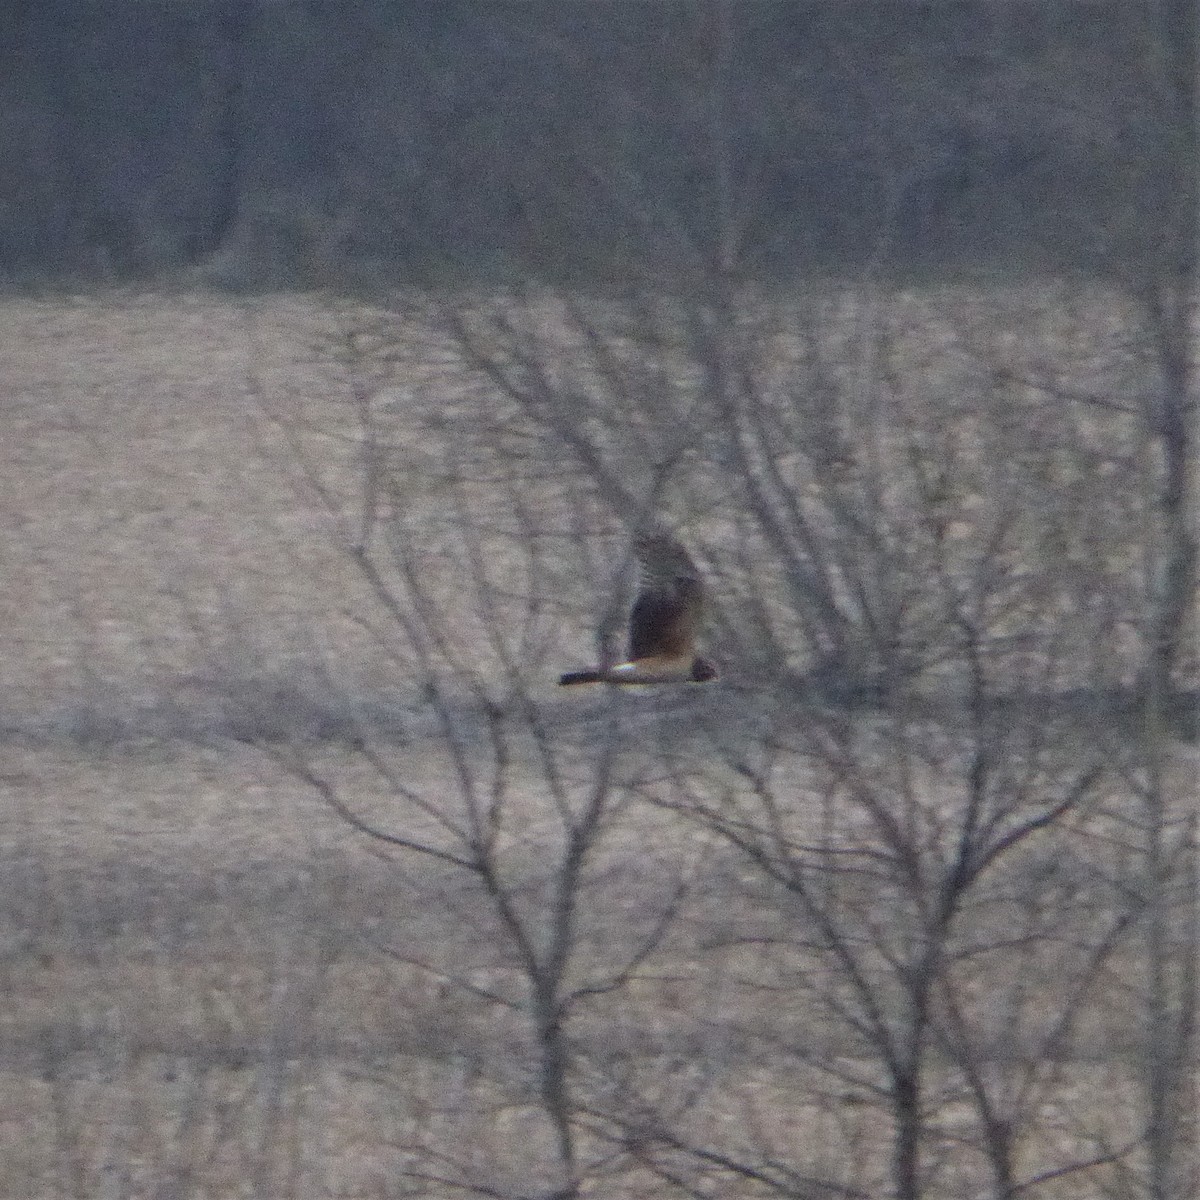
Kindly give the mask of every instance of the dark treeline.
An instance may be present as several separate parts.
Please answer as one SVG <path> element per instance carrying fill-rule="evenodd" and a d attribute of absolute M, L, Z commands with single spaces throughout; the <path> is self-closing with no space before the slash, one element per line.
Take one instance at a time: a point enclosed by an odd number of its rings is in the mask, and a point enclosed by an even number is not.
<path fill-rule="evenodd" d="M 718 91 L 711 29 L 717 0 L 523 3 L 450 0 L 10 0 L 0 21 L 0 268 L 9 278 L 97 274 L 133 278 L 219 260 L 242 282 L 300 282 L 336 264 L 389 270 L 449 254 L 470 275 L 521 266 L 588 275 L 619 270 L 622 253 L 647 225 L 703 225 L 716 205 L 708 155 L 714 120 L 724 127 L 745 220 L 743 264 L 761 272 L 854 267 L 884 252 L 913 267 L 1052 265 L 1101 272 L 1138 254 L 1127 215 L 1140 209 L 1139 182 L 1153 179 L 1168 149 L 1133 69 L 1151 6 L 1043 0 L 1039 3 L 764 0 L 726 5 L 730 37 Z"/>

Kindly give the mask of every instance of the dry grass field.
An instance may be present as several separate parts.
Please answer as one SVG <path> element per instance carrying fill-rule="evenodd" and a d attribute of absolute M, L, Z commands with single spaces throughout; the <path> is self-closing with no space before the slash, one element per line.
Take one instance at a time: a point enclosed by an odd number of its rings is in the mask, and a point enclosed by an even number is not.
<path fill-rule="evenodd" d="M 0 1197 L 451 1197 L 464 1179 L 492 1196 L 535 1195 L 546 1186 L 547 1133 L 538 1116 L 519 981 L 475 886 L 423 859 L 375 857 L 305 782 L 249 740 L 316 736 L 312 757 L 362 812 L 393 822 L 397 804 L 346 743 L 347 711 L 394 723 L 403 778 L 424 795 L 453 797 L 453 774 L 378 638 L 379 606 L 347 564 L 331 515 L 298 469 L 291 435 L 350 514 L 356 491 L 352 393 L 331 352 L 345 317 L 319 300 L 162 295 L 0 303 L 0 562 L 0 878 Z M 800 998 L 782 1005 L 752 953 L 769 910 L 729 854 L 653 812 L 622 810 L 592 864 L 579 969 L 598 975 L 629 953 L 672 880 L 705 878 L 648 969 L 615 995 L 597 994 L 577 1024 L 585 1092 L 599 1103 L 619 1085 L 663 1091 L 698 1145 L 711 1135 L 766 1160 L 803 1162 L 846 1195 L 877 1195 L 889 1176 L 878 1108 L 866 1100 L 875 1067 L 846 1060 L 839 1077 L 815 1064 L 837 1054 Z M 1083 1158 L 1120 1144 L 1133 1121 L 1129 1064 L 1083 1054 L 1047 1078 L 1039 1124 L 1024 1137 L 1022 1170 L 1033 1174 L 1068 1145 Z M 964 1197 L 988 1192 L 980 1155 L 956 1143 L 965 1101 L 946 1079 L 930 1087 L 941 1151 L 930 1169 L 929 1195 Z M 517 753 L 508 787 L 531 792 L 503 836 L 532 898 L 555 825 L 532 751 Z M 596 1135 L 588 1195 L 629 1198 L 664 1194 L 662 1182 Z M 549 665 L 586 653 L 578 613 L 540 626 L 535 648 Z M 443 364 L 393 395 L 393 413 L 425 388 L 452 387 Z M 1094 1175 L 1047 1181 L 1037 1196 L 1093 1196 Z M 586 734 L 593 711 L 572 698 L 563 720 Z M 734 1196 L 769 1194 L 749 1179 Z M 666 715 L 686 730 L 691 708 Z"/>
<path fill-rule="evenodd" d="M 5 424 L 0 450 L 4 550 L 0 850 L 5 881 L 0 1074 L 0 1196 L 391 1195 L 396 1165 L 418 1146 L 470 1146 L 481 1178 L 537 1166 L 520 1111 L 496 1110 L 497 1072 L 527 1073 L 506 1021 L 468 1006 L 425 973 L 387 962 L 362 934 L 387 922 L 391 942 L 457 948 L 493 972 L 486 930 L 470 936 L 470 897 L 374 862 L 314 794 L 255 749 L 219 738 L 232 724 L 253 735 L 318 733 L 347 693 L 388 699 L 396 685 L 362 625 L 372 602 L 345 567 L 328 513 L 304 486 L 275 418 L 300 431 L 334 488 L 347 481 L 353 456 L 344 438 L 347 381 L 320 345 L 338 334 L 339 316 L 313 301 L 263 301 L 249 309 L 223 300 L 162 295 L 4 303 L 0 334 Z M 441 764 L 416 747 L 404 757 L 406 774 L 435 786 Z"/>
<path fill-rule="evenodd" d="M 271 401 L 316 404 L 339 387 L 309 343 L 324 327 L 319 310 L 293 302 L 259 306 L 253 318 L 236 305 L 211 300 L 150 296 L 104 302 L 8 302 L 3 305 L 3 377 L 6 427 L 3 448 L 6 583 L 2 603 L 8 650 L 3 663 L 5 706 L 11 724 L 49 717 L 98 693 L 131 701 L 160 679 L 177 680 L 197 671 L 213 647 L 244 637 L 274 663 L 308 645 L 314 624 L 329 630 L 328 612 L 345 604 L 336 558 L 327 553 L 319 515 L 297 495 L 251 390 L 251 371 Z"/>

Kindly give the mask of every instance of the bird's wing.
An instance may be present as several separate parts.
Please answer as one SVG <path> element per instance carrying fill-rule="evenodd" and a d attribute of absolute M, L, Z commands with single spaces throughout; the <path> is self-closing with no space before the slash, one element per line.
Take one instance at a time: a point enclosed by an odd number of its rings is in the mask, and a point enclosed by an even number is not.
<path fill-rule="evenodd" d="M 645 658 L 662 656 L 675 657 L 689 655 L 693 649 L 696 627 L 695 614 L 692 607 L 672 592 L 649 590 L 639 594 L 631 612 L 629 630 L 629 658 L 635 661 Z"/>
<path fill-rule="evenodd" d="M 698 570 L 684 548 L 670 535 L 660 532 L 639 535 L 634 544 L 642 568 L 641 589 L 630 616 L 629 656 L 631 660 L 658 656 L 679 657 L 692 655 L 703 604 L 703 588 Z"/>
<path fill-rule="evenodd" d="M 701 582 L 700 572 L 684 547 L 670 534 L 659 529 L 641 533 L 635 537 L 634 547 L 641 567 L 641 590 L 672 588 L 681 579 L 692 580 L 698 587 Z"/>

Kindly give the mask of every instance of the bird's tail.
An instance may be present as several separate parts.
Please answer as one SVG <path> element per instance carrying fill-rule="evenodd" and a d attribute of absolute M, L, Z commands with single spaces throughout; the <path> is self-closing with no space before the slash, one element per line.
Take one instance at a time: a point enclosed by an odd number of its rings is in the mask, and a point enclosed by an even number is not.
<path fill-rule="evenodd" d="M 601 682 L 606 679 L 606 675 L 601 671 L 594 669 L 584 669 L 565 673 L 560 676 L 559 685 L 564 686 L 579 684 Z"/>

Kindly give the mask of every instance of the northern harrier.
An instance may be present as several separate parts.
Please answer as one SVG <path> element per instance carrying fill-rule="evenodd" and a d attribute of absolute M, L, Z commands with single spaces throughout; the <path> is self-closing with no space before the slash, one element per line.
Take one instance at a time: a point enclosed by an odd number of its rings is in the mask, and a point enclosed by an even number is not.
<path fill-rule="evenodd" d="M 695 639 L 703 610 L 703 584 L 698 570 L 685 549 L 669 534 L 658 532 L 639 535 L 634 546 L 642 568 L 640 591 L 630 614 L 628 661 L 611 666 L 566 672 L 559 679 L 560 686 L 598 682 L 621 684 L 641 684 L 683 682 L 709 682 L 718 676 L 713 663 L 695 653 Z"/>

